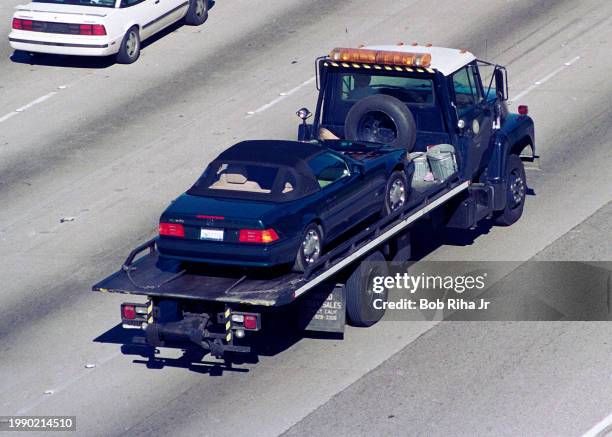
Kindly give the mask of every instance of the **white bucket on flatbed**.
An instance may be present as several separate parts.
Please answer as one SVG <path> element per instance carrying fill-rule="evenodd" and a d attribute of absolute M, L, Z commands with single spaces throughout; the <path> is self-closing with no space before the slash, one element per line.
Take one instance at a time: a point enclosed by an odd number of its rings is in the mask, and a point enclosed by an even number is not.
<path fill-rule="evenodd" d="M 415 171 L 413 175 L 413 181 L 423 181 L 425 177 L 430 171 L 428 160 L 425 152 L 413 152 L 408 155 L 409 159 L 414 162 L 415 166 Z"/>
<path fill-rule="evenodd" d="M 449 144 L 439 144 L 428 149 L 427 156 L 431 170 L 436 180 L 443 181 L 452 175 L 457 171 L 457 166 L 454 147 Z"/>

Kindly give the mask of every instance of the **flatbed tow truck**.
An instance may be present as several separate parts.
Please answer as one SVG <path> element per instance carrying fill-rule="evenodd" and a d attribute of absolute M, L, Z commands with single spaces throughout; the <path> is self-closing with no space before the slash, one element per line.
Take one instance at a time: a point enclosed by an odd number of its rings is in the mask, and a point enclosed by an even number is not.
<path fill-rule="evenodd" d="M 160 258 L 154 239 L 134 249 L 117 272 L 93 286 L 93 290 L 147 297 L 147 302 L 121 304 L 122 327 L 143 330 L 147 345 L 188 348 L 199 347 L 217 357 L 232 353 L 252 353 L 252 333 L 263 329 L 276 313 L 289 312 L 298 329 L 342 334 L 346 322 L 359 326 L 370 326 L 382 318 L 385 311 L 374 309 L 373 300 L 387 297 L 372 293 L 371 278 L 387 274 L 386 261 L 407 261 L 410 256 L 410 231 L 412 226 L 434 213 L 443 216 L 443 226 L 465 229 L 474 228 L 482 219 L 489 218 L 502 225 L 510 225 L 520 218 L 527 189 L 523 161 L 536 162 L 533 122 L 524 106 L 519 107 L 519 114 L 510 114 L 504 103 L 508 98 L 506 69 L 501 66 L 478 60 L 469 51 L 419 45 L 397 45 L 336 50 L 316 60 L 318 99 L 312 123 L 307 123 L 312 115 L 305 107 L 297 112 L 302 121 L 298 131 L 298 140 L 316 142 L 323 134 L 345 139 L 358 135 L 388 143 L 412 142 L 414 151 L 426 151 L 433 144 L 447 144 L 453 146 L 454 172 L 442 180 L 414 181 L 407 203 L 393 214 L 365 225 L 332 247 L 302 273 L 271 269 L 267 271 L 247 271 L 203 265 L 186 267 L 179 262 Z M 365 82 L 358 76 L 366 76 L 370 92 L 384 97 L 382 106 L 356 105 L 367 100 L 357 87 Z M 405 107 L 409 109 L 408 124 L 400 120 Z M 484 76 L 487 69 L 491 71 L 487 86 Z"/>

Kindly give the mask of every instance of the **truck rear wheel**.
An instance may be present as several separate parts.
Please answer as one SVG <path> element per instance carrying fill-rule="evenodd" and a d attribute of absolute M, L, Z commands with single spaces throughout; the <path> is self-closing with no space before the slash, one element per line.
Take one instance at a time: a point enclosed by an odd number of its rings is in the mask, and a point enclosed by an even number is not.
<path fill-rule="evenodd" d="M 388 292 L 386 287 L 382 293 L 375 293 L 373 285 L 374 278 L 388 275 L 388 269 L 384 255 L 380 252 L 374 252 L 362 261 L 359 266 L 355 269 L 349 278 L 345 286 L 346 300 L 346 308 L 348 320 L 351 325 L 361 327 L 367 327 L 371 326 L 377 322 L 385 315 L 385 308 L 375 308 L 374 301 L 379 299 L 383 302 L 387 302 Z"/>
<path fill-rule="evenodd" d="M 506 205 L 504 209 L 496 213 L 494 217 L 494 221 L 497 225 L 508 226 L 519 220 L 523 212 L 527 187 L 525 171 L 523 163 L 519 156 L 515 155 L 509 155 L 506 164 L 506 170 L 505 174 L 506 182 Z"/>

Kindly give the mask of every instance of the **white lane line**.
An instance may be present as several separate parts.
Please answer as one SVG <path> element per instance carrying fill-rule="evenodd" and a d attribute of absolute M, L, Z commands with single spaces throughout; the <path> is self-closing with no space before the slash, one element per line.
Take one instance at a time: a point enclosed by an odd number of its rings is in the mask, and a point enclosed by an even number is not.
<path fill-rule="evenodd" d="M 537 81 L 526 89 L 515 96 L 511 101 L 515 102 L 528 94 L 536 88 L 541 85 L 545 83 L 552 78 L 579 60 L 581 56 L 577 56 L 572 59 L 545 76 L 541 79 Z"/>
<path fill-rule="evenodd" d="M 98 361 L 97 362 L 97 366 L 93 368 L 88 368 L 76 375 L 72 378 L 65 381 L 52 390 L 45 390 L 43 395 L 38 397 L 20 409 L 15 414 L 16 416 L 20 416 L 24 415 L 44 402 L 52 399 L 52 397 L 60 393 L 97 369 L 102 365 L 116 358 L 122 354 L 120 350 Z"/>
<path fill-rule="evenodd" d="M 612 425 L 612 414 L 610 414 L 582 435 L 582 437 L 592 437 L 605 436 L 604 432 Z"/>
<path fill-rule="evenodd" d="M 8 120 L 14 116 L 27 110 L 39 104 L 44 102 L 52 97 L 58 93 L 54 91 L 47 94 L 36 99 L 12 112 L 0 117 L 0 123 Z"/>
<path fill-rule="evenodd" d="M 38 104 L 42 103 L 57 94 L 57 92 L 51 92 L 15 110 L 15 112 L 23 112 Z"/>
<path fill-rule="evenodd" d="M 252 116 L 260 113 L 265 111 L 274 106 L 288 97 L 297 92 L 301 89 L 311 84 L 315 81 L 316 77 L 312 77 L 294 88 L 286 92 L 281 92 L 277 98 L 266 104 L 253 111 L 249 111 L 246 116 Z"/>
<path fill-rule="evenodd" d="M 0 123 L 6 121 L 14 116 L 18 115 L 18 112 L 13 111 L 1 117 L 0 118 Z"/>

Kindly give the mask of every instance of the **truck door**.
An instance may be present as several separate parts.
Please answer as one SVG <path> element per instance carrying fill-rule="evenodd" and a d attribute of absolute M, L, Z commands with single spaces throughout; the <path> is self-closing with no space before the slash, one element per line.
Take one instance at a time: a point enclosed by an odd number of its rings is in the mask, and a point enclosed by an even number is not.
<path fill-rule="evenodd" d="M 466 177 L 472 176 L 485 166 L 488 161 L 489 142 L 492 134 L 493 120 L 493 113 L 484 95 L 480 77 L 478 73 L 476 64 L 472 63 L 455 72 L 452 76 L 454 102 L 457 112 L 458 120 L 463 122 L 464 126 L 461 134 L 463 166 L 463 172 Z"/>

